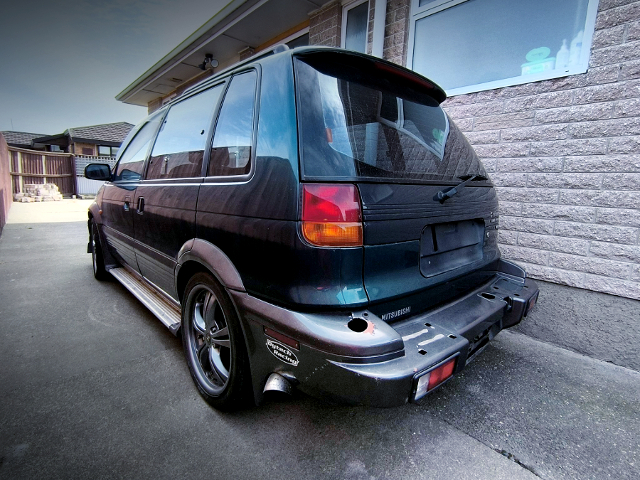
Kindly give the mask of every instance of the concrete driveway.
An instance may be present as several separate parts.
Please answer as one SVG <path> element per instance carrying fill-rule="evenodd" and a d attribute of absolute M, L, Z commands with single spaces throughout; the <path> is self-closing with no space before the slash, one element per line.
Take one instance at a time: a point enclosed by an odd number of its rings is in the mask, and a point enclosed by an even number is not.
<path fill-rule="evenodd" d="M 97 282 L 92 276 L 90 255 L 86 254 L 86 200 L 53 204 L 14 204 L 0 243 L 0 478 L 176 478 L 243 479 L 247 478 L 344 479 L 640 479 L 640 373 L 575 354 L 516 333 L 502 332 L 476 362 L 420 405 L 408 405 L 390 410 L 333 406 L 300 394 L 290 399 L 275 399 L 263 406 L 233 414 L 218 413 L 201 400 L 189 376 L 179 341 L 117 282 Z M 41 219 L 30 207 L 50 209 Z"/>

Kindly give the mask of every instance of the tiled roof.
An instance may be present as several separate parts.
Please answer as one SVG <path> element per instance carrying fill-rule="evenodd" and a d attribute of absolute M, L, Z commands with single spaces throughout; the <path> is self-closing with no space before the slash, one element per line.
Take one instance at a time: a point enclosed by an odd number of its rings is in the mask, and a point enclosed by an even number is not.
<path fill-rule="evenodd" d="M 44 137 L 44 134 L 39 134 L 23 132 L 7 131 L 1 131 L 2 134 L 6 140 L 7 144 L 20 145 L 31 145 L 31 141 L 35 138 Z"/>
<path fill-rule="evenodd" d="M 119 122 L 117 123 L 113 123 L 82 127 L 69 128 L 65 133 L 70 135 L 73 138 L 78 138 L 109 142 L 117 142 L 121 143 L 134 125 L 126 122 Z"/>

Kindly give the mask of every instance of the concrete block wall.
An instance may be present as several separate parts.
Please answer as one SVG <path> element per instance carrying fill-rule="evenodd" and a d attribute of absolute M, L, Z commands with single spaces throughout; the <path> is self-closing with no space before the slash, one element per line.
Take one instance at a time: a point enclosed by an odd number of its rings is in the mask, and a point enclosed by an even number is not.
<path fill-rule="evenodd" d="M 383 58 L 390 61 L 404 66 L 406 63 L 408 44 L 409 24 L 411 0 L 388 0 L 385 20 L 385 30 L 383 48 Z M 367 53 L 372 54 L 373 33 L 375 10 L 375 0 L 369 0 L 369 15 L 368 26 Z"/>
<path fill-rule="evenodd" d="M 341 43 L 342 9 L 342 5 L 338 0 L 325 5 L 310 15 L 309 36 L 310 45 L 320 45 L 334 47 L 340 47 Z"/>
<path fill-rule="evenodd" d="M 406 65 L 408 45 L 409 27 L 410 12 L 411 0 L 388 0 L 385 22 L 385 34 L 383 48 L 383 58 L 400 65 Z"/>
<path fill-rule="evenodd" d="M 453 97 L 445 101 L 444 108 L 465 133 L 482 159 L 499 192 L 500 206 L 500 243 L 503 256 L 522 265 L 534 278 L 640 300 L 640 0 L 600 0 L 588 72 L 584 74 Z"/>

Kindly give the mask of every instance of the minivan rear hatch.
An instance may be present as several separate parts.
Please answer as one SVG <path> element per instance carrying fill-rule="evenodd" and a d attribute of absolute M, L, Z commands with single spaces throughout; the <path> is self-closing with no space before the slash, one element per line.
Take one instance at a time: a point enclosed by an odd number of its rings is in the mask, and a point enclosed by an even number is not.
<path fill-rule="evenodd" d="M 379 312 L 390 319 L 414 313 L 465 292 L 488 280 L 482 270 L 499 258 L 497 243 L 497 200 L 495 192 L 479 159 L 465 137 L 439 106 L 445 95 L 439 87 L 415 73 L 389 63 L 351 53 L 318 50 L 295 55 L 295 61 L 302 176 L 303 182 L 350 183 L 357 185 L 361 197 L 364 228 L 363 253 L 364 257 L 363 282 L 372 305 L 379 304 Z"/>

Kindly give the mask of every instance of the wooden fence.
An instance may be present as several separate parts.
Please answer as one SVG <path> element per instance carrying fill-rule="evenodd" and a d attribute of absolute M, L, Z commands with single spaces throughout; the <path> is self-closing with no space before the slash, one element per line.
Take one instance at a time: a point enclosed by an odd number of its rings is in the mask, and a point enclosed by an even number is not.
<path fill-rule="evenodd" d="M 13 193 L 24 193 L 24 184 L 37 184 L 52 183 L 57 185 L 60 192 L 64 195 L 71 195 L 76 194 L 76 177 L 74 157 L 72 154 L 35 151 L 13 147 L 9 147 L 10 161 Z"/>
<path fill-rule="evenodd" d="M 1 132 L 0 134 L 0 236 L 6 222 L 9 210 L 12 204 L 11 179 L 9 161 L 9 153 L 7 144 Z"/>

